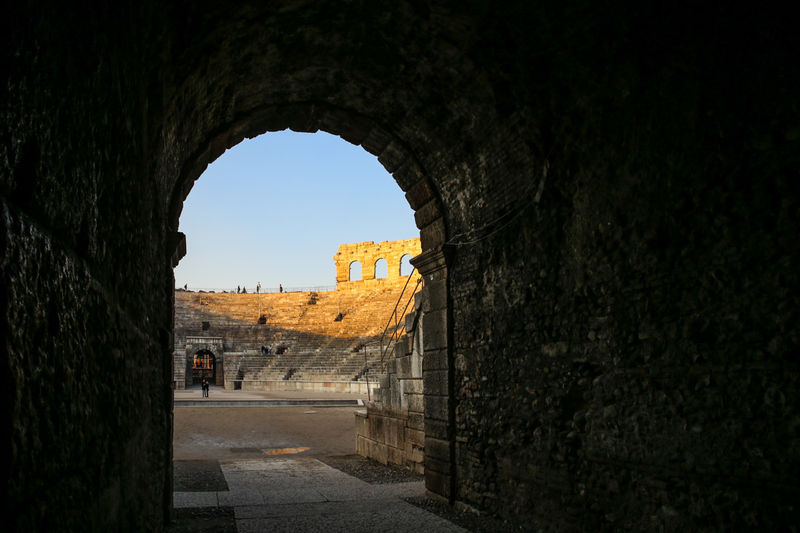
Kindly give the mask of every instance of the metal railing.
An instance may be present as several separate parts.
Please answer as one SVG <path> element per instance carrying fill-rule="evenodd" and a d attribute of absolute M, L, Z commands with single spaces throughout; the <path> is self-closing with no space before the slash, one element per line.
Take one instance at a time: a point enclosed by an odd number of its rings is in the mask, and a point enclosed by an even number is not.
<path fill-rule="evenodd" d="M 256 294 L 299 292 L 331 292 L 336 290 L 336 285 L 324 285 L 322 286 L 288 287 L 283 287 L 282 292 L 280 287 L 268 288 L 262 287 L 258 292 L 255 287 L 245 288 L 248 294 Z M 175 290 L 190 292 L 223 293 L 237 293 L 237 288 L 203 287 L 189 287 L 185 289 L 182 287 L 176 287 Z"/>
<path fill-rule="evenodd" d="M 402 311 L 398 313 L 398 310 L 403 302 L 410 282 L 416 269 L 412 269 L 405 284 L 392 313 L 380 338 L 380 369 L 385 372 L 386 366 L 386 356 L 398 341 L 406 333 L 405 322 L 405 317 L 409 306 L 423 283 L 423 276 L 418 277 L 415 285 L 406 298 Z"/>

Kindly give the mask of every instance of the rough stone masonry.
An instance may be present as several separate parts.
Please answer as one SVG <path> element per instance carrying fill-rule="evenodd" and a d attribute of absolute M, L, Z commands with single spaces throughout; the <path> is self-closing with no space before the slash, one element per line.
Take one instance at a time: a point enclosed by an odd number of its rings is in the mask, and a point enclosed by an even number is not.
<path fill-rule="evenodd" d="M 334 133 L 375 155 L 405 193 L 419 227 L 422 251 L 412 262 L 425 277 L 423 376 L 426 486 L 432 494 L 545 531 L 787 530 L 799 523 L 798 373 L 798 209 L 800 48 L 793 18 L 776 7 L 633 2 L 462 2 L 395 0 L 224 2 L 42 2 L 5 5 L 0 67 L 0 322 L 8 531 L 159 531 L 171 513 L 172 266 L 180 255 L 179 214 L 192 184 L 212 160 L 245 138 L 286 128 Z"/>

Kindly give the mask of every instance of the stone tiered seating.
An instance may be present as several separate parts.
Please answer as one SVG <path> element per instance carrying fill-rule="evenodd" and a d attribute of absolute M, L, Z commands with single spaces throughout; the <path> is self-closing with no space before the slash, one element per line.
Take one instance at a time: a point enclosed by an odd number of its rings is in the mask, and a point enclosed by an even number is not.
<path fill-rule="evenodd" d="M 224 352 L 239 353 L 236 379 L 246 381 L 294 380 L 327 381 L 349 381 L 362 378 L 363 367 L 376 368 L 380 357 L 378 341 L 393 311 L 406 279 L 365 290 L 255 294 L 175 292 L 175 320 L 176 346 L 183 346 L 187 336 L 219 337 L 224 338 Z M 261 346 L 271 346 L 272 354 L 261 355 Z M 368 345 L 366 363 L 363 349 L 359 349 L 364 344 Z M 285 354 L 276 353 L 281 346 L 288 347 Z M 341 321 L 334 320 L 340 312 L 344 315 Z M 259 324 L 259 316 L 263 317 L 263 324 Z M 226 367 L 226 375 L 232 370 Z"/>

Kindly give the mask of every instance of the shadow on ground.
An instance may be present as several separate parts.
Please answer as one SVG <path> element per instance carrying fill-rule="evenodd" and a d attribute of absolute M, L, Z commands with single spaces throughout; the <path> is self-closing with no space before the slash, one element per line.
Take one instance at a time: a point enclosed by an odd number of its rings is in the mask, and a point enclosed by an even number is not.
<path fill-rule="evenodd" d="M 329 466 L 372 485 L 379 485 L 420 481 L 425 478 L 420 474 L 389 465 L 384 465 L 356 454 L 319 457 L 318 459 Z M 173 520 L 168 529 L 168 533 L 237 533 L 237 528 L 233 507 L 180 508 L 175 510 Z M 524 527 L 481 515 L 466 509 L 455 508 L 443 502 L 424 497 L 404 498 L 406 502 L 438 516 L 473 533 L 505 531 L 523 531 Z M 174 465 L 174 491 L 204 492 L 227 491 L 228 486 L 217 460 L 175 460 Z M 386 531 L 391 531 L 392 525 L 386 523 Z"/>

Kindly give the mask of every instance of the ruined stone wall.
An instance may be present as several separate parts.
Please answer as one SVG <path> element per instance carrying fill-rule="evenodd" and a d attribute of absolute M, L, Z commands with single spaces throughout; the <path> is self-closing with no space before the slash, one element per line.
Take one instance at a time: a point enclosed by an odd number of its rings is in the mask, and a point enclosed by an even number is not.
<path fill-rule="evenodd" d="M 407 255 L 411 257 L 417 256 L 421 251 L 420 238 L 414 238 L 405 240 L 393 241 L 383 241 L 375 245 L 373 241 L 341 245 L 334 257 L 336 272 L 337 289 L 346 290 L 363 290 L 359 288 L 368 285 L 369 280 L 376 280 L 376 263 L 381 259 L 385 260 L 388 268 L 386 280 L 391 282 L 408 276 L 401 276 L 401 259 Z M 359 262 L 361 266 L 361 280 L 351 280 L 351 267 L 355 262 Z M 356 283 L 362 281 L 367 283 Z M 415 272 L 415 276 L 419 274 Z"/>

